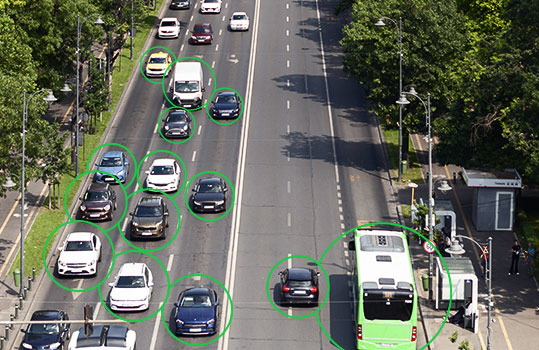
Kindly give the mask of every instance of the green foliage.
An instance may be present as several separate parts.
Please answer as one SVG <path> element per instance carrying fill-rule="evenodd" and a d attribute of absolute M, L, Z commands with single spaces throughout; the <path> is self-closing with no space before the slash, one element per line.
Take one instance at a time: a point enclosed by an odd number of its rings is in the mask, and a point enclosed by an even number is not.
<path fill-rule="evenodd" d="M 86 89 L 86 99 L 84 107 L 93 117 L 107 109 L 108 95 L 108 91 L 106 83 L 104 79 L 104 74 L 105 68 L 99 69 L 97 60 L 93 59 L 89 65 L 89 80 Z"/>
<path fill-rule="evenodd" d="M 471 350 L 470 345 L 468 340 L 465 340 L 461 342 L 458 348 L 460 350 Z"/>
<path fill-rule="evenodd" d="M 450 339 L 451 343 L 455 343 L 457 341 L 458 337 L 458 333 L 456 330 L 449 338 L 449 341 Z"/>

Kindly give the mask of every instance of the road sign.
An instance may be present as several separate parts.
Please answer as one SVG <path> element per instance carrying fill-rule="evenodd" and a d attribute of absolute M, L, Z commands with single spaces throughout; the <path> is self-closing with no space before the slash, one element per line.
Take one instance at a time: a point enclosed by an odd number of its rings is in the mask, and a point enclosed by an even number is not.
<path fill-rule="evenodd" d="M 426 241 L 423 243 L 423 247 L 426 253 L 431 254 L 435 252 L 435 248 L 436 246 L 434 242 L 432 244 L 428 241 Z"/>

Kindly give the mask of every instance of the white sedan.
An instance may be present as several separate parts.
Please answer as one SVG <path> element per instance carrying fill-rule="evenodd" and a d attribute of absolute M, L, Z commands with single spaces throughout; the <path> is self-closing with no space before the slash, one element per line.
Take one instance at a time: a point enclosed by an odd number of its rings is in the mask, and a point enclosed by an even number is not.
<path fill-rule="evenodd" d="M 98 270 L 97 265 L 101 258 L 101 243 L 99 237 L 95 234 L 91 232 L 74 232 L 69 234 L 62 246 L 58 248 L 61 252 L 58 259 L 58 271 L 59 275 L 97 275 Z"/>
<path fill-rule="evenodd" d="M 108 283 L 111 288 L 109 299 L 110 303 L 110 308 L 114 311 L 142 311 L 148 309 L 152 294 L 153 286 L 153 277 L 151 271 L 145 263 L 124 263 L 120 269 L 118 275 L 113 283 Z"/>
<path fill-rule="evenodd" d="M 249 29 L 249 18 L 245 12 L 234 12 L 231 17 L 229 21 L 230 26 L 230 30 L 234 31 L 241 30 L 245 30 L 245 31 Z"/>
<path fill-rule="evenodd" d="M 177 18 L 163 18 L 160 23 L 159 25 L 158 32 L 158 38 L 177 38 L 179 37 L 180 29 L 180 23 Z"/>
<path fill-rule="evenodd" d="M 148 175 L 146 181 L 146 188 L 149 190 L 155 189 L 164 192 L 174 192 L 178 190 L 181 176 L 181 169 L 176 160 L 168 158 L 158 159 L 154 160 L 150 168 L 146 173 Z"/>
<path fill-rule="evenodd" d="M 202 0 L 201 6 L 200 9 L 200 13 L 215 13 L 219 14 L 221 11 L 221 5 L 222 1 L 220 0 Z"/>

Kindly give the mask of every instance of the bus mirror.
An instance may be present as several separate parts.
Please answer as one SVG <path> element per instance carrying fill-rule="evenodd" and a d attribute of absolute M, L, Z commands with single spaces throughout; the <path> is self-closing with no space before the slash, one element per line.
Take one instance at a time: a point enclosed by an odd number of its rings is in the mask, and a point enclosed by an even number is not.
<path fill-rule="evenodd" d="M 348 242 L 348 249 L 351 251 L 355 251 L 355 242 L 356 241 L 352 240 Z"/>

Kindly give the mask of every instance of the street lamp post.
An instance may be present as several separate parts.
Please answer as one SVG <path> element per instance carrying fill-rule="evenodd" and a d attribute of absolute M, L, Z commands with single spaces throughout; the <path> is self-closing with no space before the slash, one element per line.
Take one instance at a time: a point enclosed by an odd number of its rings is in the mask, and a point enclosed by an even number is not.
<path fill-rule="evenodd" d="M 93 14 L 85 17 L 81 23 L 80 18 L 80 14 L 77 14 L 77 38 L 76 61 L 76 106 L 75 129 L 75 177 L 79 176 L 78 175 L 79 163 L 79 118 L 80 81 L 80 72 L 79 68 L 80 62 L 80 43 L 82 26 L 85 22 L 89 18 L 97 16 L 98 17 L 94 23 L 95 24 L 100 25 L 104 24 L 104 23 L 99 14 Z"/>
<path fill-rule="evenodd" d="M 451 247 L 445 250 L 450 254 L 454 254 L 454 246 L 458 245 L 456 238 L 463 238 L 467 239 L 471 241 L 479 247 L 480 251 L 484 254 L 486 261 L 488 267 L 485 273 L 487 279 L 488 287 L 487 308 L 488 312 L 487 329 L 487 350 L 491 350 L 491 328 L 492 296 L 492 237 L 489 237 L 487 243 L 480 243 L 469 237 L 461 235 L 455 235 L 455 239 L 451 243 Z M 488 255 L 486 255 L 483 249 L 484 245 L 488 245 Z"/>
<path fill-rule="evenodd" d="M 399 53 L 399 95 L 402 94 L 402 58 L 403 54 L 402 49 L 402 21 L 400 16 L 398 25 L 396 21 L 388 17 L 381 16 L 375 24 L 375 26 L 386 26 L 382 19 L 386 19 L 390 21 L 394 24 L 398 31 Z M 402 181 L 402 110 L 403 106 L 399 103 L 399 123 L 398 152 L 399 157 L 398 162 L 398 176 L 397 181 L 400 182 Z"/>
<path fill-rule="evenodd" d="M 132 0 L 131 3 L 131 23 L 130 42 L 130 60 L 134 59 L 133 58 L 133 39 L 134 31 L 133 20 L 134 4 L 134 0 Z"/>
<path fill-rule="evenodd" d="M 21 210 L 20 237 L 20 285 L 19 296 L 24 297 L 24 285 L 23 281 L 24 273 L 24 249 L 25 227 L 24 206 L 25 208 L 25 144 L 26 122 L 28 115 L 28 109 L 31 99 L 36 95 L 47 90 L 49 93 L 43 100 L 49 103 L 53 102 L 57 100 L 50 89 L 43 89 L 35 92 L 27 99 L 26 89 L 23 90 L 23 103 L 22 126 L 22 148 L 21 171 L 20 184 L 21 198 L 20 202 Z M 15 185 L 12 181 L 8 181 L 3 186 L 7 188 L 15 187 Z M 10 174 L 13 176 L 19 177 L 14 174 Z"/>

